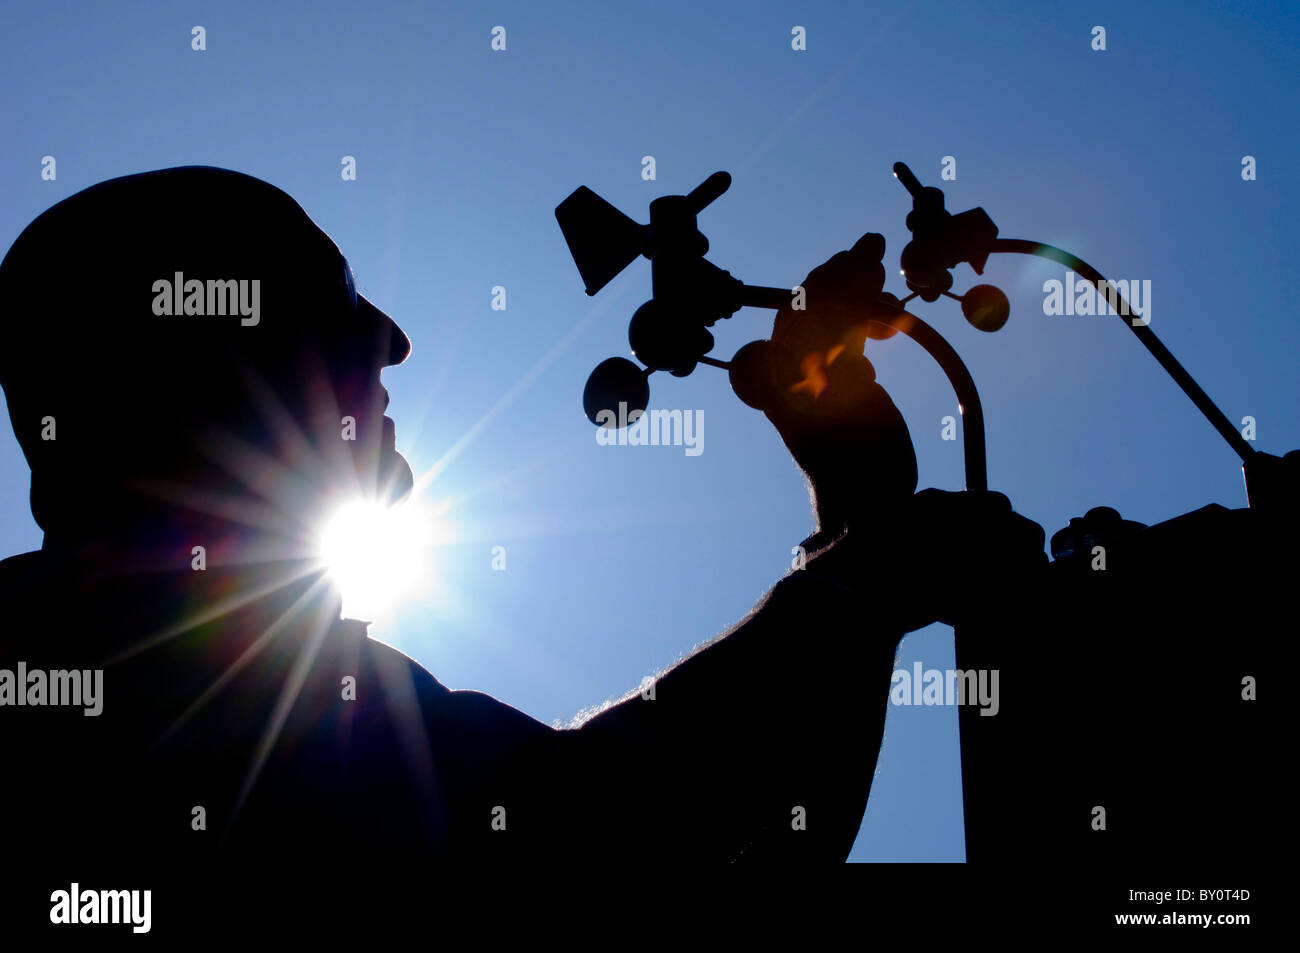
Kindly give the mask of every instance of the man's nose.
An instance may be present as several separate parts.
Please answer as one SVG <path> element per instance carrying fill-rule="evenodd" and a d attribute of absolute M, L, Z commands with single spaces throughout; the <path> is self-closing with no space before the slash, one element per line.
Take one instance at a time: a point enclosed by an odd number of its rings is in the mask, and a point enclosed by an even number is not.
<path fill-rule="evenodd" d="M 357 312 L 362 321 L 372 329 L 373 338 L 378 344 L 378 353 L 386 356 L 383 366 L 399 365 L 410 355 L 411 343 L 403 331 L 387 314 L 376 307 L 363 296 L 357 295 Z"/>

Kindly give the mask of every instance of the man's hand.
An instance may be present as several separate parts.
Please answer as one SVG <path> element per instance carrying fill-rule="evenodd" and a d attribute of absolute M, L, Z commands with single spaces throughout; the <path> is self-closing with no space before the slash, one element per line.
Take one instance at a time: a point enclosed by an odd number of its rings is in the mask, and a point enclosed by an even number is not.
<path fill-rule="evenodd" d="M 884 238 L 869 232 L 848 251 L 841 252 L 809 274 L 803 285 L 805 309 L 783 308 L 776 315 L 765 371 L 771 383 L 764 393 L 763 408 L 812 485 L 820 531 L 833 534 L 892 501 L 912 495 L 917 477 L 915 454 L 905 422 L 886 392 L 875 381 L 875 370 L 862 353 L 867 338 L 886 338 L 895 332 L 871 319 L 891 319 L 894 313 L 878 304 L 884 284 Z"/>
<path fill-rule="evenodd" d="M 1015 602 L 1020 592 L 1048 562 L 1044 549 L 1045 533 L 1039 525 L 1013 512 L 1007 496 L 996 492 L 950 492 L 931 488 L 924 491 L 854 527 L 807 562 L 807 568 L 857 591 L 864 597 L 864 616 L 881 617 L 905 633 L 935 622 L 955 624 L 980 620 Z"/>
<path fill-rule="evenodd" d="M 874 369 L 862 353 L 867 338 L 886 338 L 896 332 L 877 321 L 892 321 L 897 311 L 882 305 L 884 237 L 870 233 L 810 273 L 804 284 L 806 309 L 782 308 L 777 314 L 763 369 L 771 383 L 760 403 L 812 485 L 819 529 L 810 547 L 834 544 L 808 561 L 808 569 L 830 577 L 868 597 L 867 610 L 908 632 L 936 621 L 952 624 L 980 617 L 1012 597 L 1017 585 L 1047 562 L 1042 527 L 1012 512 L 1008 498 L 1001 493 L 948 492 L 931 489 L 916 494 L 916 459 L 906 424 L 887 393 L 875 381 Z"/>

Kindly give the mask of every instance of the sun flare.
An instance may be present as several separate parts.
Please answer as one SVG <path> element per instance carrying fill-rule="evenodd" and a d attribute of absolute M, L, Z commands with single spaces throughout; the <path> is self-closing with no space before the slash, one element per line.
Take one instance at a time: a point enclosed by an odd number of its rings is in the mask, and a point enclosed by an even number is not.
<path fill-rule="evenodd" d="M 318 541 L 319 558 L 341 592 L 344 616 L 369 621 L 379 621 L 396 615 L 404 605 L 429 595 L 435 581 L 435 549 L 449 540 L 445 524 L 432 508 L 415 500 L 394 506 L 360 499 L 341 505 L 324 520 Z"/>

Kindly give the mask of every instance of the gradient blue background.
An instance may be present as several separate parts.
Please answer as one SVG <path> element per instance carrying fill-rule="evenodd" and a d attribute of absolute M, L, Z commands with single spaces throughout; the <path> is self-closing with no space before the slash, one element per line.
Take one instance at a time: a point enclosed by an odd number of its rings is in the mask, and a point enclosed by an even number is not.
<path fill-rule="evenodd" d="M 587 299 L 552 215 L 555 204 L 584 183 L 641 221 L 650 198 L 689 190 L 718 168 L 734 173 L 734 187 L 701 217 L 716 263 L 752 283 L 788 286 L 867 230 L 884 231 L 896 264 L 910 200 L 889 174 L 896 159 L 945 189 L 951 211 L 983 205 L 1007 236 L 1057 243 L 1114 277 L 1153 281 L 1152 326 L 1233 421 L 1256 416 L 1259 448 L 1279 453 L 1300 446 L 1296 383 L 1299 333 L 1287 292 L 1297 212 L 1297 6 L 1272 2 L 1235 10 L 1188 3 L 914 4 L 237 3 L 9 4 L 0 12 L 1 238 L 5 249 L 29 221 L 55 201 L 107 177 L 181 164 L 215 164 L 255 174 L 289 191 L 346 252 L 365 294 L 400 321 L 415 344 L 410 360 L 385 372 L 401 449 L 420 473 L 457 448 L 427 495 L 453 498 L 464 540 L 439 559 L 451 599 L 413 609 L 379 635 L 409 651 L 450 687 L 482 689 L 549 723 L 623 692 L 740 618 L 780 575 L 812 523 L 802 480 L 768 423 L 733 397 L 722 372 L 703 367 L 687 380 L 652 376 L 652 406 L 705 411 L 704 454 L 668 447 L 599 448 L 578 404 L 587 373 L 601 358 L 626 352 L 626 318 L 649 293 L 649 266 L 638 262 L 594 299 Z M 990 482 L 1049 533 L 1103 502 L 1149 524 L 1209 503 L 1245 505 L 1237 459 L 1115 317 L 1045 318 L 1041 284 L 1064 269 L 1024 258 L 998 257 L 985 274 L 1012 297 L 1012 321 L 996 336 L 970 329 L 952 300 L 917 308 L 959 348 L 980 386 L 987 414 Z M 868 811 L 852 857 L 864 860 L 962 860 L 963 846 L 954 709 L 892 708 Z M 907 341 L 890 341 L 867 352 L 912 426 L 924 486 L 961 487 L 961 444 L 940 440 L 940 419 L 956 410 L 942 374 Z M 0 440 L 0 556 L 39 547 L 41 537 L 27 510 L 27 469 L 15 441 Z M 952 666 L 951 632 L 936 626 L 905 639 L 899 665 Z M 770 331 L 771 312 L 743 311 L 717 328 L 719 357 Z M 938 182 L 943 155 L 957 157 L 957 181 Z M 490 571 L 491 546 L 507 547 L 507 572 Z M 489 50 L 491 27 L 508 28 L 506 52 Z M 340 180 L 340 157 L 357 157 L 357 181 Z M 1259 181 L 1242 182 L 1240 161 L 1257 156 Z M 490 310 L 491 286 L 507 287 L 507 311 Z M 190 50 L 192 25 L 207 28 L 207 52 Z M 1109 50 L 1092 52 L 1090 29 L 1106 26 Z M 807 28 L 807 52 L 790 50 L 793 25 Z M 641 180 L 641 156 L 656 157 L 658 181 Z M 44 154 L 58 159 L 57 181 L 40 180 Z M 754 686 L 780 706 L 780 686 Z M 875 596 L 862 602 L 864 639 Z M 962 265 L 956 291 L 976 282 Z"/>

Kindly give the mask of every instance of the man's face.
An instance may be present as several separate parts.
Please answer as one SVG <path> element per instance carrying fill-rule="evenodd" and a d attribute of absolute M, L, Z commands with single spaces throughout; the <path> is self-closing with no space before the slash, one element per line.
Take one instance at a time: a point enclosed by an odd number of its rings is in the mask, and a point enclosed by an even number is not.
<path fill-rule="evenodd" d="M 381 369 L 403 362 L 410 351 L 410 342 L 393 320 L 357 292 L 351 268 L 340 253 L 334 267 L 336 272 L 329 298 L 333 313 L 309 318 L 307 326 L 318 330 L 313 346 L 302 350 L 299 379 L 313 441 L 330 475 L 331 493 L 343 497 L 360 496 L 396 503 L 411 491 L 414 477 L 405 459 L 395 449 L 395 422 L 385 414 L 390 398 L 381 381 Z"/>

